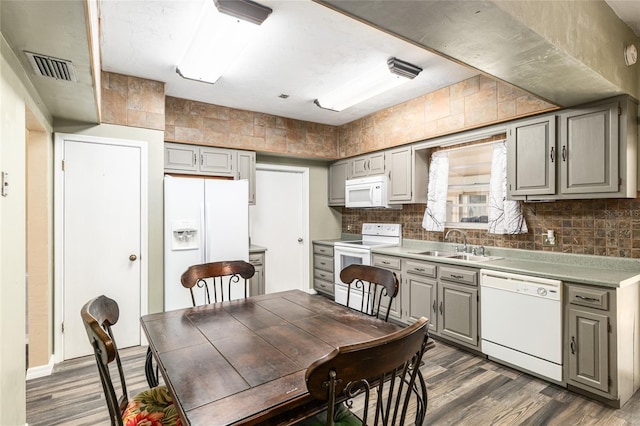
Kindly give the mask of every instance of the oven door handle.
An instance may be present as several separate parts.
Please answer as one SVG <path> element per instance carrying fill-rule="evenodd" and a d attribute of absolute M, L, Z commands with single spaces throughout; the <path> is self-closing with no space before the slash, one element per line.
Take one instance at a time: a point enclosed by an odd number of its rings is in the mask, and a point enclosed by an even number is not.
<path fill-rule="evenodd" d="M 352 254 L 368 256 L 369 252 L 370 251 L 366 249 L 350 248 L 342 246 L 334 246 L 334 254 L 336 257 L 341 255 L 342 254 Z"/>

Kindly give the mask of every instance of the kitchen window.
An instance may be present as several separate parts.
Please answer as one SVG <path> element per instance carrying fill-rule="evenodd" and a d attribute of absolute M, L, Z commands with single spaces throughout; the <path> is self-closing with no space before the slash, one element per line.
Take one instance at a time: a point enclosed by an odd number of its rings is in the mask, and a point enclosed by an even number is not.
<path fill-rule="evenodd" d="M 449 165 L 445 223 L 446 227 L 487 229 L 488 218 L 487 205 L 489 197 L 489 187 L 491 172 L 492 149 L 490 144 L 480 144 L 454 149 L 448 151 Z"/>
<path fill-rule="evenodd" d="M 494 234 L 516 234 L 528 232 L 519 202 L 506 199 L 506 145 L 504 140 L 495 142 L 478 144 L 432 152 L 429 174 L 427 205 L 422 225 L 428 231 L 443 232 L 445 228 L 485 229 Z"/>

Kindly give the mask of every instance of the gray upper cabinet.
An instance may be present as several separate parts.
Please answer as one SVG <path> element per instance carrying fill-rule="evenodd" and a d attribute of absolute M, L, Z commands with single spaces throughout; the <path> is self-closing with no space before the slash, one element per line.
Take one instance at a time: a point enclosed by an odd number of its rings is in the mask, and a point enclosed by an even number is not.
<path fill-rule="evenodd" d="M 165 143 L 164 166 L 165 170 L 170 171 L 174 171 L 199 172 L 199 148 L 194 146 L 181 144 Z"/>
<path fill-rule="evenodd" d="M 604 198 L 635 198 L 638 180 L 637 121 L 638 104 L 627 95 L 566 110 L 557 114 L 544 116 L 514 123 L 509 126 L 507 143 L 508 149 L 508 194 L 510 198 L 533 201 L 540 200 Z"/>
<path fill-rule="evenodd" d="M 255 190 L 256 186 L 256 153 L 252 151 L 237 151 L 237 168 L 238 172 L 237 179 L 244 179 L 248 180 L 249 186 L 249 205 L 256 205 L 256 194 Z"/>
<path fill-rule="evenodd" d="M 340 160 L 330 165 L 328 175 L 328 206 L 345 206 L 345 184 L 348 174 L 349 160 Z"/>
<path fill-rule="evenodd" d="M 385 152 L 377 152 L 367 155 L 353 158 L 349 160 L 349 173 L 348 178 L 351 179 L 384 174 L 385 172 Z"/>
<path fill-rule="evenodd" d="M 389 202 L 408 202 L 412 200 L 412 151 L 411 147 L 404 147 L 402 148 L 390 150 L 386 152 L 386 156 L 387 168 L 390 180 L 388 192 L 389 198 Z"/>
<path fill-rule="evenodd" d="M 165 143 L 165 171 L 173 172 L 190 172 L 194 174 L 225 176 L 232 176 L 236 166 L 234 164 L 235 157 L 233 150 L 198 146 L 174 143 Z"/>
<path fill-rule="evenodd" d="M 530 120 L 523 121 L 509 126 L 507 130 L 508 180 L 508 190 L 511 195 L 551 195 L 556 193 L 556 163 L 557 159 L 556 144 L 556 115 L 548 115 Z"/>
<path fill-rule="evenodd" d="M 618 192 L 619 176 L 618 163 L 619 136 L 618 121 L 620 108 L 617 101 L 609 104 L 590 108 L 567 111 L 560 115 L 560 148 L 561 192 L 567 194 L 600 193 Z"/>
<path fill-rule="evenodd" d="M 164 168 L 166 173 L 175 173 L 208 176 L 219 176 L 231 178 L 235 180 L 247 179 L 249 183 L 249 193 L 248 204 L 255 204 L 256 200 L 255 186 L 256 174 L 256 153 L 252 151 L 243 151 L 230 149 L 207 147 L 177 143 L 165 142 L 164 147 Z"/>
<path fill-rule="evenodd" d="M 235 178 L 235 153 L 233 150 L 212 148 L 200 148 L 200 166 L 199 170 L 202 172 L 218 176 L 230 176 Z"/>

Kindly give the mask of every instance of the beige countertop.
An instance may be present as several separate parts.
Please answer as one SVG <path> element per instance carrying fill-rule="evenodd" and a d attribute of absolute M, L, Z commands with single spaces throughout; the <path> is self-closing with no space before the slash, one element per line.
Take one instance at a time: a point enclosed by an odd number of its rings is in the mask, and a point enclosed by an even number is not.
<path fill-rule="evenodd" d="M 453 265 L 500 271 L 560 280 L 566 282 L 618 288 L 636 284 L 640 284 L 640 260 L 614 257 L 570 254 L 562 253 L 486 247 L 487 256 L 495 259 L 483 261 L 470 261 L 422 255 L 415 252 L 430 250 L 454 251 L 454 244 L 417 240 L 411 240 L 405 239 L 401 246 L 371 249 L 373 253 L 388 255 Z M 313 242 L 327 245 L 331 245 L 340 239 L 334 240 L 322 240 Z"/>

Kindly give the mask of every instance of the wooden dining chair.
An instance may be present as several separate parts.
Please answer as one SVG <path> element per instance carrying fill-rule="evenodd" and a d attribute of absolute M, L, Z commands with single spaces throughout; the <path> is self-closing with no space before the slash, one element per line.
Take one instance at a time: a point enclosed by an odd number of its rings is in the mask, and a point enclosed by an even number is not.
<path fill-rule="evenodd" d="M 149 389 L 136 395 L 129 401 L 122 365 L 111 327 L 117 323 L 119 316 L 119 305 L 113 300 L 103 295 L 87 302 L 81 309 L 81 316 L 90 342 L 93 348 L 103 389 L 105 396 L 111 420 L 111 425 L 126 426 L 157 424 L 168 425 L 181 425 L 181 419 L 170 395 L 166 387 L 162 386 Z M 109 365 L 115 361 L 119 378 L 121 396 L 117 396 L 112 380 Z"/>
<path fill-rule="evenodd" d="M 232 286 L 239 284 L 243 278 L 244 293 L 244 297 L 248 297 L 248 279 L 252 278 L 255 273 L 255 269 L 253 265 L 244 261 L 220 261 L 202 264 L 192 265 L 182 274 L 181 279 L 182 286 L 190 290 L 193 306 L 197 306 L 194 291 L 194 286 L 203 289 L 203 304 L 215 303 L 230 299 Z"/>
<path fill-rule="evenodd" d="M 196 287 L 202 289 L 203 304 L 214 303 L 229 300 L 231 296 L 231 288 L 235 285 L 240 285 L 242 279 L 243 291 L 245 299 L 248 295 L 248 279 L 252 278 L 255 273 L 255 269 L 253 265 L 244 261 L 220 261 L 208 263 L 192 265 L 181 275 L 181 282 L 182 286 L 190 290 L 193 307 L 197 306 L 194 290 Z M 146 354 L 145 371 L 146 378 L 150 388 L 159 385 L 158 367 L 153 365 L 153 355 L 149 347 Z"/>
<path fill-rule="evenodd" d="M 406 328 L 386 336 L 369 341 L 339 347 L 330 353 L 312 363 L 308 368 L 305 376 L 307 388 L 312 397 L 327 402 L 327 411 L 302 422 L 303 426 L 323 422 L 327 425 L 340 424 L 387 425 L 399 426 L 404 425 L 410 411 L 415 410 L 415 416 L 408 422 L 419 426 L 424 423 L 427 407 L 427 388 L 419 368 L 423 355 L 431 345 L 428 333 L 428 320 L 423 317 Z M 362 398 L 363 410 L 361 419 L 346 409 L 342 401 L 346 401 L 346 407 L 352 406 L 356 397 Z"/>
<path fill-rule="evenodd" d="M 383 304 L 383 297 L 389 300 L 384 307 L 385 311 L 384 320 L 388 321 L 389 314 L 392 302 L 398 293 L 399 283 L 395 273 L 382 268 L 365 265 L 358 265 L 354 264 L 348 266 L 341 270 L 340 275 L 341 282 L 348 284 L 347 295 L 347 306 L 350 306 L 349 302 L 352 291 L 362 292 L 363 296 L 361 306 L 357 308 L 366 314 L 380 317 L 380 310 Z"/>

